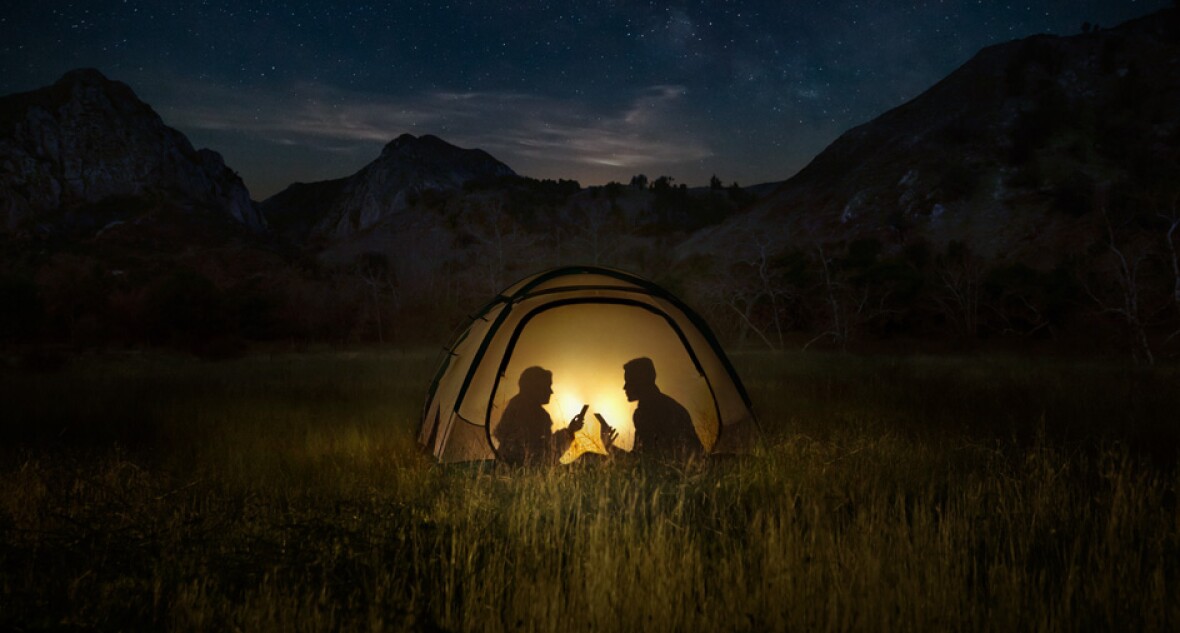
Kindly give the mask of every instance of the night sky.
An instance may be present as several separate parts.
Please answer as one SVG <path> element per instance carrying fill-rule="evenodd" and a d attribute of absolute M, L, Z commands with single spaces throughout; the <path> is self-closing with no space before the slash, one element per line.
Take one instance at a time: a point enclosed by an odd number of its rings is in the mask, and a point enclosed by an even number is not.
<path fill-rule="evenodd" d="M 792 0 L 666 3 L 611 1 L 333 2 L 110 0 L 79 2 L 10 0 L 0 14 L 0 94 L 47 86 L 72 67 L 95 67 L 130 86 L 197 146 L 218 149 L 260 200 L 292 183 L 347 176 L 375 158 L 384 144 L 400 134 L 435 134 L 459 146 L 485 149 L 523 175 L 541 178 L 573 178 L 586 185 L 629 180 L 633 174 L 668 175 L 692 186 L 706 184 L 711 174 L 745 185 L 788 178 L 842 132 L 918 95 L 985 46 L 1039 33 L 1076 34 L 1085 20 L 1108 27 L 1170 5 L 1172 0 L 1093 0 L 872 2 Z"/>

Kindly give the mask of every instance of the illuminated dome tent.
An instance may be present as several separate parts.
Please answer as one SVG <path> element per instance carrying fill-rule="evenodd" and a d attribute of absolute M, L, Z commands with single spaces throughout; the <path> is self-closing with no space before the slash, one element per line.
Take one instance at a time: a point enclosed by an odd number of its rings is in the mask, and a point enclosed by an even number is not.
<path fill-rule="evenodd" d="M 565 267 L 537 274 L 511 285 L 484 308 L 450 346 L 430 389 L 418 441 L 442 462 L 496 459 L 499 446 L 495 432 L 508 401 L 520 392 L 519 379 L 525 368 L 542 367 L 552 373 L 552 396 L 545 406 L 555 430 L 565 427 L 587 405 L 586 423 L 560 461 L 571 462 L 586 452 L 604 452 L 596 413 L 620 433 L 614 445 L 628 451 L 635 444 L 632 417 L 636 404 L 628 401 L 623 389 L 623 365 L 634 358 L 649 357 L 655 366 L 657 387 L 685 407 L 706 454 L 747 452 L 758 433 L 749 398 L 729 361 L 701 317 L 667 291 L 652 282 L 621 271 L 591 267 Z"/>

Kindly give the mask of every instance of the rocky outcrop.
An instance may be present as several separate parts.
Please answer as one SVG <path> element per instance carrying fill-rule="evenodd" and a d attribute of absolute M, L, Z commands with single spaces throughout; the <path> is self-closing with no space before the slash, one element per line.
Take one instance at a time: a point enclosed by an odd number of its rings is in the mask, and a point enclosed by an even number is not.
<path fill-rule="evenodd" d="M 226 166 L 220 154 L 207 149 L 195 150 L 184 134 L 170 127 L 125 84 L 108 79 L 95 69 L 70 71 L 50 87 L 0 98 L 0 230 L 11 233 L 26 225 L 60 221 L 65 213 L 85 221 L 86 209 L 95 205 L 111 207 L 111 201 L 130 202 L 128 208 L 158 201 L 190 210 L 225 214 L 256 231 L 266 227 L 241 179 Z"/>
<path fill-rule="evenodd" d="M 324 182 L 295 184 L 263 202 L 261 207 L 268 221 L 280 232 L 301 242 L 311 237 L 339 239 L 364 231 L 402 212 L 427 191 L 448 192 L 460 189 L 467 183 L 515 176 L 513 170 L 482 150 L 459 148 L 431 135 L 416 136 L 404 134 L 387 144 L 377 159 L 350 177 Z"/>

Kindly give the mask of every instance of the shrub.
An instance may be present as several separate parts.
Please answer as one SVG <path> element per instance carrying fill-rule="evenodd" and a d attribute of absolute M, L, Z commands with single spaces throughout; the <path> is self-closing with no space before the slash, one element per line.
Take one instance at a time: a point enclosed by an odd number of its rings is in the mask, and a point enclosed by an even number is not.
<path fill-rule="evenodd" d="M 7 341 L 28 339 L 36 334 L 44 317 L 44 311 L 37 286 L 30 280 L 20 278 L 0 277 L 0 340 Z"/>

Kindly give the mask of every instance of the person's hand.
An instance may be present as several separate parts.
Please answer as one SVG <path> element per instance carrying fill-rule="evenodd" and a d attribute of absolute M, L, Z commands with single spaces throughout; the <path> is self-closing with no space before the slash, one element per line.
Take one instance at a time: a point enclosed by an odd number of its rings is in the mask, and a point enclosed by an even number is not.
<path fill-rule="evenodd" d="M 605 448 L 610 449 L 613 445 L 618 436 L 618 431 L 605 422 L 601 422 L 600 435 Z"/>
<path fill-rule="evenodd" d="M 571 420 L 568 428 L 575 433 L 583 428 L 584 424 L 584 414 L 579 414 L 574 416 Z"/>

